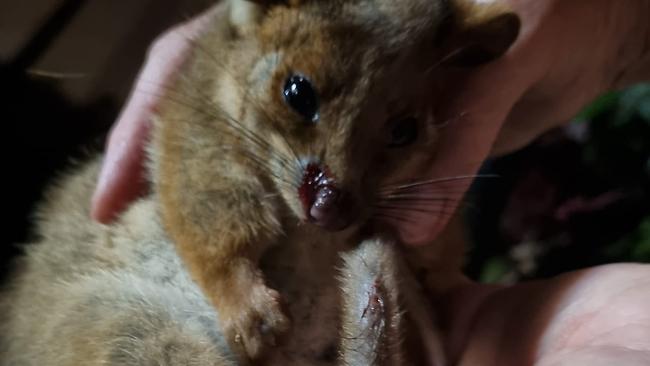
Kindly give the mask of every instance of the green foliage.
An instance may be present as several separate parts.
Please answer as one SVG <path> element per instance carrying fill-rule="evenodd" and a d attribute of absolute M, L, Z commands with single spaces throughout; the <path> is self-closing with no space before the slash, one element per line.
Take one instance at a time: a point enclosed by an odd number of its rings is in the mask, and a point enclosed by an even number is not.
<path fill-rule="evenodd" d="M 581 114 L 579 118 L 586 118 L 589 124 L 590 136 L 584 147 L 583 156 L 585 162 L 603 175 L 627 184 L 634 184 L 639 183 L 647 178 L 649 174 L 650 144 L 650 84 L 642 84 L 618 93 L 611 93 L 597 100 L 594 104 Z"/>
<path fill-rule="evenodd" d="M 485 264 L 479 280 L 484 283 L 498 283 L 503 282 L 507 275 L 513 273 L 513 265 L 512 261 L 508 258 L 504 256 L 496 256 L 488 260 Z"/>
<path fill-rule="evenodd" d="M 573 132 L 560 138 L 553 143 L 539 143 L 511 158 L 506 157 L 494 163 L 500 176 L 508 175 L 512 181 L 510 188 L 517 188 L 485 200 L 488 207 L 481 207 L 499 219 L 492 220 L 487 215 L 481 219 L 492 223 L 474 234 L 477 240 L 474 259 L 474 277 L 488 283 L 509 282 L 517 279 L 553 275 L 569 270 L 610 262 L 639 262 L 650 263 L 650 84 L 641 84 L 619 92 L 611 92 L 599 98 L 576 117 Z M 532 264 L 532 270 L 522 272 L 522 260 L 513 254 L 527 236 L 532 238 L 540 249 L 527 258 L 525 264 Z M 545 206 L 535 206 L 536 193 L 544 189 L 556 193 Z M 504 218 L 515 218 L 517 232 L 505 232 L 499 226 Z M 532 182 L 525 177 L 531 170 L 540 174 L 546 180 Z M 568 208 L 575 210 L 568 216 L 557 216 L 558 208 Z M 504 202 L 516 201 L 516 205 L 506 205 Z M 526 211 L 532 205 L 537 211 Z"/>
<path fill-rule="evenodd" d="M 591 123 L 592 136 L 586 145 L 584 152 L 585 160 L 596 167 L 604 173 L 628 186 L 636 186 L 642 190 L 648 190 L 650 171 L 650 84 L 642 84 L 621 92 L 607 95 L 597 101 L 591 109 L 599 113 L 590 117 Z M 650 216 L 647 216 L 634 231 L 604 249 L 604 253 L 612 261 L 630 261 L 650 263 Z"/>
<path fill-rule="evenodd" d="M 612 261 L 628 261 L 650 263 L 650 215 L 644 219 L 636 230 L 617 242 L 606 248 L 605 249 L 605 254 L 610 257 Z"/>

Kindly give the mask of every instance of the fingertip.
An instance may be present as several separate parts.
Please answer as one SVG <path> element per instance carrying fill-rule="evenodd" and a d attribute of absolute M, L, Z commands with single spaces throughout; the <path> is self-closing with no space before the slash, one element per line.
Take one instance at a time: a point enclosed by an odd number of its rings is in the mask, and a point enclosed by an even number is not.
<path fill-rule="evenodd" d="M 90 215 L 93 220 L 102 224 L 111 224 L 127 209 L 129 205 L 147 192 L 148 186 L 142 177 L 141 168 L 125 167 L 118 170 L 118 165 L 104 163 L 98 181 L 95 191 L 91 199 Z"/>
<path fill-rule="evenodd" d="M 96 189 L 91 200 L 90 215 L 91 219 L 99 223 L 103 224 L 107 224 L 109 223 L 105 216 L 101 207 L 99 196 L 99 193 Z"/>
<path fill-rule="evenodd" d="M 97 184 L 91 200 L 90 217 L 101 224 L 110 224 L 135 200 L 146 192 L 148 188 L 144 166 L 145 155 L 144 150 L 148 134 L 148 124 L 136 122 L 130 124 L 139 126 L 131 127 L 125 137 L 120 135 L 124 132 L 118 128 L 114 131 L 108 144 L 106 153 L 97 178 Z"/>
<path fill-rule="evenodd" d="M 103 201 L 100 197 L 100 193 L 96 192 L 92 200 L 90 213 L 91 219 L 101 224 L 107 225 L 112 223 L 115 217 L 116 216 L 110 214 L 111 211 L 106 209 L 105 204 L 104 206 Z"/>

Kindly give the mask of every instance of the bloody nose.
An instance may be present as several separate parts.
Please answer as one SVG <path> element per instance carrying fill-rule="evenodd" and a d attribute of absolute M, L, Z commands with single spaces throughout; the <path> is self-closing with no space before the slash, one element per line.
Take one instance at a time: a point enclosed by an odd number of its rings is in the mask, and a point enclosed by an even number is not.
<path fill-rule="evenodd" d="M 353 219 L 353 205 L 350 196 L 338 187 L 334 179 L 328 174 L 327 169 L 323 169 L 315 164 L 311 164 L 304 170 L 303 181 L 299 189 L 299 194 L 307 217 L 309 221 L 328 230 L 333 231 L 343 230 L 351 224 Z"/>

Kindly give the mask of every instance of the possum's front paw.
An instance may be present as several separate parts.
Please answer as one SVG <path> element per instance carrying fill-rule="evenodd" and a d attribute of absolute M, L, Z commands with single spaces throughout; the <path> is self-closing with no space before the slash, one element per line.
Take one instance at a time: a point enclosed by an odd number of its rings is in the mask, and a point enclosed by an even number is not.
<path fill-rule="evenodd" d="M 231 313 L 223 314 L 222 321 L 224 332 L 233 348 L 243 354 L 249 359 L 256 360 L 269 347 L 275 346 L 279 336 L 287 332 L 290 326 L 290 321 L 281 308 L 279 293 L 263 285 L 255 285 L 245 292 L 239 300 L 237 304 L 233 304 Z"/>

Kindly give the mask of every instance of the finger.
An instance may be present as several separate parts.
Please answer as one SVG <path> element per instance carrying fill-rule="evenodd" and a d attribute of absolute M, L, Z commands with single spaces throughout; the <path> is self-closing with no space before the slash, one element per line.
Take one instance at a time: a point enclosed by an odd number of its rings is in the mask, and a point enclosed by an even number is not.
<path fill-rule="evenodd" d="M 452 87 L 445 90 L 447 96 L 439 104 L 436 119 L 450 122 L 440 130 L 441 135 L 435 153 L 435 157 L 427 176 L 433 179 L 475 175 L 483 162 L 489 154 L 503 122 L 523 91 L 523 83 L 512 69 L 509 60 L 505 59 L 476 70 L 461 79 L 452 80 L 445 82 Z M 409 245 L 423 245 L 431 242 L 443 229 L 455 210 L 459 200 L 451 200 L 440 215 L 433 216 L 422 213 L 412 220 L 403 223 L 399 228 L 401 240 Z M 472 180 L 452 180 L 436 185 L 437 191 L 463 193 L 469 186 Z M 494 88 L 497 82 L 500 87 Z"/>
<path fill-rule="evenodd" d="M 474 175 L 491 152 L 504 123 L 525 94 L 544 74 L 545 60 L 531 50 L 539 35 L 534 30 L 537 24 L 524 22 L 518 39 L 510 50 L 500 59 L 472 70 L 458 70 L 454 72 L 447 72 L 443 81 L 444 94 L 434 102 L 437 108 L 436 120 L 449 122 L 440 130 L 441 134 L 435 153 L 435 157 L 427 176 L 433 178 L 439 178 Z M 443 214 L 433 217 L 422 213 L 415 219 L 404 223 L 398 228 L 402 242 L 412 245 L 421 245 L 429 243 L 441 232 L 457 207 L 459 200 L 450 200 Z M 457 180 L 437 187 L 441 191 L 464 192 L 472 182 L 468 180 Z"/>
<path fill-rule="evenodd" d="M 144 150 L 149 134 L 151 119 L 165 90 L 174 80 L 174 76 L 190 52 L 191 42 L 204 28 L 213 11 L 211 10 L 195 20 L 172 29 L 155 41 L 149 52 L 146 63 L 137 79 L 131 95 L 110 135 L 104 160 L 92 202 L 91 214 L 94 219 L 103 223 L 109 223 L 135 199 L 146 191 L 147 182 L 144 164 L 146 158 Z"/>
<path fill-rule="evenodd" d="M 568 281 L 559 283 L 539 281 L 510 287 L 493 287 L 475 284 L 454 290 L 447 295 L 441 306 L 441 318 L 447 321 L 444 326 L 448 333 L 447 346 L 449 357 L 452 364 L 463 366 L 475 365 L 496 366 L 508 366 L 533 365 L 536 356 L 538 342 L 545 329 L 549 318 L 561 301 L 565 290 L 574 282 Z"/>
<path fill-rule="evenodd" d="M 486 285 L 475 283 L 471 283 L 459 287 L 445 293 L 433 299 L 434 303 L 439 305 L 439 318 L 446 335 L 445 345 L 450 364 L 456 364 L 461 357 L 469 339 L 477 316 L 488 298 L 496 292 L 502 289 L 504 286 Z"/>

